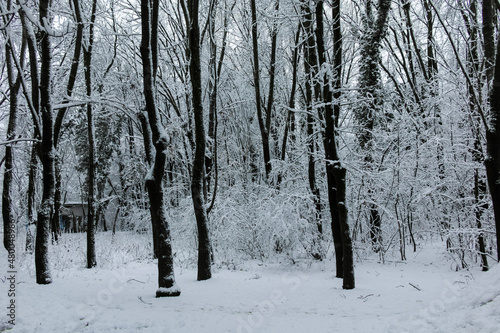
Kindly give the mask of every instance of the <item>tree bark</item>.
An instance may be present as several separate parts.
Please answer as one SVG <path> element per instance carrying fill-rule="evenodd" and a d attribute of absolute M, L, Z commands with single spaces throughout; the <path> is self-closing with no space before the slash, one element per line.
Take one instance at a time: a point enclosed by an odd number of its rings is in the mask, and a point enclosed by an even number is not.
<path fill-rule="evenodd" d="M 35 216 L 36 208 L 35 201 L 36 203 L 36 185 L 37 181 L 38 159 L 37 152 L 36 143 L 33 143 L 31 150 L 31 157 L 29 166 L 28 185 L 28 198 L 27 217 L 28 219 L 26 235 L 26 243 L 25 248 L 28 254 L 32 254 L 34 249 L 35 236 L 34 233 L 34 228 L 36 224 L 36 220 Z"/>
<path fill-rule="evenodd" d="M 496 232 L 497 246 L 497 260 L 500 260 L 500 230 L 500 42 L 497 41 L 496 57 L 493 81 L 493 87 L 489 95 L 490 109 L 489 120 L 486 132 L 487 148 L 487 155 L 485 159 L 485 164 L 489 189 L 493 205 Z"/>
<path fill-rule="evenodd" d="M 198 280 L 206 280 L 211 278 L 211 261 L 212 251 L 209 236 L 208 219 L 203 194 L 203 185 L 205 169 L 205 155 L 206 141 L 204 123 L 202 99 L 201 82 L 200 47 L 199 14 L 199 0 L 189 0 L 190 23 L 189 28 L 190 67 L 190 72 L 192 88 L 192 103 L 194 115 L 195 127 L 195 155 L 193 163 L 191 190 L 198 231 Z"/>
<path fill-rule="evenodd" d="M 96 228 L 95 221 L 95 164 L 95 134 L 93 116 L 93 108 L 92 103 L 87 103 L 87 123 L 88 145 L 88 191 L 87 224 L 87 268 L 94 268 L 97 264 L 96 260 L 95 239 Z M 97 0 L 93 0 L 92 7 L 89 30 L 89 39 L 85 49 L 84 47 L 84 68 L 87 99 L 91 99 L 92 95 L 92 72 L 91 68 L 94 37 L 94 26 L 96 15 Z"/>
<path fill-rule="evenodd" d="M 334 241 L 337 261 L 339 258 L 336 252 L 340 250 L 339 242 L 342 250 L 341 265 L 337 264 L 337 269 L 342 268 L 343 286 L 344 289 L 353 289 L 355 285 L 352 243 L 349 229 L 348 216 L 348 212 L 345 200 L 346 182 L 346 171 L 341 162 L 338 154 L 335 123 L 340 113 L 340 102 L 342 82 L 341 80 L 342 58 L 342 44 L 340 6 L 340 0 L 334 0 L 332 5 L 333 27 L 334 50 L 333 77 L 333 86 L 335 89 L 335 101 L 333 98 L 333 94 L 328 83 L 328 76 L 325 72 L 323 79 L 323 85 L 324 111 L 325 128 L 323 136 L 323 141 L 325 153 L 327 181 L 328 185 L 328 194 L 332 219 L 332 232 L 334 236 Z M 316 9 L 318 56 L 320 67 L 326 66 L 326 57 L 324 45 L 323 10 L 323 1 L 317 1 Z M 336 275 L 339 276 L 338 270 Z"/>
<path fill-rule="evenodd" d="M 497 6 L 494 2 L 494 0 L 482 0 L 482 12 L 483 24 L 482 24 L 484 56 L 485 60 L 486 76 L 488 84 L 490 83 L 493 78 L 494 73 L 495 69 L 495 25 L 494 21 L 496 16 L 497 16 L 495 12 Z"/>
<path fill-rule="evenodd" d="M 40 0 L 39 5 L 39 22 L 41 27 L 40 32 L 41 67 L 40 72 L 40 102 L 42 129 L 42 139 L 40 151 L 40 158 L 43 169 L 42 174 L 43 191 L 41 204 L 38 213 L 37 230 L 35 254 L 36 280 L 38 284 L 50 284 L 52 281 L 49 264 L 48 253 L 50 234 L 50 224 L 53 212 L 54 198 L 55 194 L 54 187 L 54 155 L 53 132 L 53 123 L 51 94 L 51 64 L 52 58 L 51 37 L 48 31 L 51 20 L 49 16 L 50 4 L 50 0 Z"/>
<path fill-rule="evenodd" d="M 14 156 L 13 147 L 14 143 L 5 145 L 4 173 L 3 178 L 2 203 L 2 208 L 3 226 L 4 234 L 3 241 L 5 249 L 10 252 L 15 250 L 16 221 L 13 209 L 13 184 Z M 9 118 L 7 130 L 6 141 L 15 140 L 18 114 L 18 101 L 20 84 L 20 80 L 15 73 L 13 59 L 14 54 L 13 47 L 9 32 L 7 32 L 8 38 L 5 44 L 5 55 L 8 78 L 8 82 L 10 91 L 10 103 Z M 13 6 L 10 0 L 7 6 L 8 11 Z"/>
<path fill-rule="evenodd" d="M 179 296 L 181 292 L 175 282 L 171 241 L 171 236 L 166 212 L 163 188 L 163 178 L 165 171 L 166 155 L 166 151 L 168 147 L 167 137 L 162 124 L 160 118 L 156 105 L 155 94 L 155 79 L 152 59 L 156 58 L 151 54 L 152 50 L 158 50 L 151 45 L 157 45 L 157 40 L 150 37 L 158 34 L 152 34 L 151 30 L 158 29 L 157 25 L 152 26 L 150 22 L 157 22 L 158 6 L 154 4 L 152 8 L 157 10 L 150 11 L 150 0 L 141 0 L 141 19 L 142 39 L 140 49 L 142 59 L 143 71 L 143 86 L 148 117 L 155 154 L 153 163 L 147 177 L 146 182 L 150 203 L 150 209 L 152 222 L 156 227 L 158 234 L 158 283 L 159 287 L 156 292 L 156 297 Z M 160 0 L 154 0 L 155 3 Z M 154 18 L 151 20 L 151 14 Z"/>
<path fill-rule="evenodd" d="M 137 115 L 137 116 L 141 124 L 142 131 L 145 151 L 146 153 L 146 161 L 151 168 L 154 163 L 155 157 L 155 149 L 153 144 L 152 137 L 151 128 L 148 119 L 144 113 L 140 112 Z M 157 223 L 152 219 L 153 248 L 153 256 L 156 260 L 158 258 L 159 240 L 159 235 L 157 227 Z M 151 215 L 154 213 L 150 211 Z"/>

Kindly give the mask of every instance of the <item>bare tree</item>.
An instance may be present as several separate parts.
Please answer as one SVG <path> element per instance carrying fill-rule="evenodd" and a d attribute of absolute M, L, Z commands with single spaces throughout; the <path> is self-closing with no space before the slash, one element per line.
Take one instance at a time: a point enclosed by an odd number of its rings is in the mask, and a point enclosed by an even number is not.
<path fill-rule="evenodd" d="M 10 93 L 10 102 L 9 119 L 7 129 L 4 163 L 3 188 L 2 193 L 2 212 L 4 231 L 4 236 L 3 240 L 4 246 L 7 251 L 13 250 L 15 246 L 13 231 L 14 233 L 16 226 L 16 219 L 14 215 L 13 204 L 13 190 L 14 154 L 13 147 L 16 142 L 12 142 L 16 136 L 16 132 L 18 113 L 18 101 L 21 82 L 20 73 L 16 74 L 14 60 L 13 58 L 15 54 L 13 42 L 10 35 L 10 30 L 8 26 L 9 22 L 7 14 L 3 18 L 6 25 L 4 32 L 6 34 L 5 55 Z M 24 58 L 25 40 L 23 44 L 21 52 L 21 62 Z M 12 10 L 13 5 L 11 0 L 7 4 L 7 10 Z"/>
<path fill-rule="evenodd" d="M 88 197 L 87 220 L 87 268 L 91 268 L 96 266 L 95 235 L 96 230 L 95 219 L 95 215 L 96 211 L 95 206 L 95 136 L 93 113 L 93 108 L 92 103 L 87 103 L 87 112 L 88 156 Z M 94 40 L 94 26 L 96 18 L 97 0 L 93 0 L 92 5 L 89 30 L 87 43 L 83 51 L 84 57 L 84 64 L 85 80 L 87 97 L 91 100 L 92 94 L 92 56 Z"/>
<path fill-rule="evenodd" d="M 142 59 L 143 75 L 143 85 L 148 123 L 150 128 L 152 144 L 148 153 L 151 160 L 151 169 L 148 174 L 146 181 L 150 204 L 151 220 L 156 229 L 158 246 L 158 281 L 159 287 L 156 292 L 156 297 L 180 296 L 180 289 L 176 286 L 174 273 L 171 237 L 167 216 L 163 186 L 163 180 L 165 172 L 166 153 L 168 142 L 167 136 L 163 127 L 157 107 L 155 94 L 156 90 L 155 79 L 157 60 L 157 44 L 158 14 L 159 0 L 153 0 L 152 7 L 150 0 L 141 0 L 141 17 L 142 39 L 140 49 Z M 144 132 L 146 142 L 149 139 Z"/>
<path fill-rule="evenodd" d="M 341 260 L 341 265 L 337 264 L 337 270 L 342 268 L 343 289 L 351 289 L 355 288 L 354 268 L 352 242 L 348 222 L 348 210 L 346 202 L 346 170 L 341 163 L 337 148 L 336 127 L 340 112 L 340 102 L 342 83 L 342 45 L 340 0 L 335 0 L 332 4 L 334 54 L 333 60 L 333 71 L 332 76 L 334 91 L 330 88 L 328 75 L 326 71 L 323 77 L 323 92 L 324 108 L 319 109 L 321 119 L 325 120 L 325 127 L 323 135 L 323 141 L 325 156 L 329 203 L 332 220 L 332 233 L 334 237 L 336 260 Z M 318 1 L 316 5 L 316 18 L 317 24 L 316 33 L 319 65 L 324 68 L 326 64 L 326 53 L 324 45 L 324 31 L 323 20 L 324 14 L 323 1 Z M 342 257 L 337 253 L 341 249 Z M 339 276 L 339 270 L 336 275 Z"/>
<path fill-rule="evenodd" d="M 489 188 L 492 200 L 495 219 L 497 246 L 497 260 L 500 260 L 500 236 L 500 40 L 497 40 L 496 58 L 495 63 L 493 81 L 493 87 L 489 95 L 490 111 L 488 122 L 486 129 L 487 153 L 485 160 L 485 164 Z"/>
<path fill-rule="evenodd" d="M 38 214 L 35 253 L 36 279 L 38 284 L 50 284 L 52 281 L 48 258 L 48 250 L 50 235 L 50 223 L 53 212 L 55 191 L 54 184 L 54 160 L 53 115 L 51 93 L 52 47 L 51 44 L 52 37 L 49 33 L 51 20 L 50 13 L 50 0 L 40 0 L 39 5 L 40 43 L 40 60 L 41 64 L 40 73 L 40 110 L 42 130 L 40 151 L 39 153 L 42 166 L 42 181 L 43 185 L 42 200 Z"/>
<path fill-rule="evenodd" d="M 206 138 L 203 113 L 202 96 L 200 54 L 199 8 L 199 0 L 188 0 L 190 21 L 189 28 L 190 70 L 192 90 L 192 103 L 194 115 L 195 127 L 195 155 L 193 163 L 191 190 L 198 231 L 198 280 L 206 280 L 211 278 L 211 264 L 212 251 L 209 237 L 208 220 L 203 193 L 203 184 L 205 177 L 205 160 Z"/>

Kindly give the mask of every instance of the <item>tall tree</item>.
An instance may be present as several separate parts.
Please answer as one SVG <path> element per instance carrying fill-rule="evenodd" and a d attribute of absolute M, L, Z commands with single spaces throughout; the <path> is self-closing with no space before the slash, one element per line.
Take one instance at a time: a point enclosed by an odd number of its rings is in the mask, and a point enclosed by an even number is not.
<path fill-rule="evenodd" d="M 203 193 L 203 184 L 205 177 L 205 160 L 206 136 L 204 124 L 201 77 L 200 50 L 199 11 L 199 0 L 188 0 L 190 21 L 189 28 L 190 70 L 192 90 L 192 103 L 194 115 L 195 127 L 195 144 L 196 144 L 192 175 L 191 190 L 194 209 L 197 223 L 198 237 L 198 280 L 206 280 L 211 278 L 211 262 L 212 252 L 209 235 L 208 220 Z"/>
<path fill-rule="evenodd" d="M 42 166 L 42 180 L 43 186 L 41 206 L 38 212 L 37 231 L 35 250 L 35 256 L 36 278 L 38 284 L 50 284 L 52 281 L 48 258 L 48 252 L 50 233 L 50 224 L 53 211 L 54 198 L 55 194 L 54 183 L 54 154 L 52 101 L 51 94 L 52 48 L 51 43 L 52 37 L 48 31 L 51 31 L 50 0 L 40 0 L 39 4 L 40 46 L 40 60 L 41 64 L 40 71 L 40 110 L 42 130 L 40 150 L 39 153 Z"/>
<path fill-rule="evenodd" d="M 6 39 L 5 48 L 5 55 L 10 93 L 10 102 L 9 119 L 7 129 L 5 152 L 2 199 L 2 212 L 4 236 L 3 240 L 4 246 L 7 251 L 13 250 L 15 246 L 14 240 L 16 224 L 16 219 L 14 215 L 13 200 L 13 192 L 14 154 L 13 147 L 15 143 L 16 132 L 18 113 L 18 101 L 21 78 L 19 77 L 20 73 L 16 75 L 14 60 L 14 45 L 10 33 L 9 24 L 7 14 L 4 17 Z M 9 11 L 13 9 L 12 0 L 8 0 L 7 9 Z M 24 58 L 24 47 L 25 43 L 23 40 L 23 45 L 21 57 L 21 62 Z"/>
<path fill-rule="evenodd" d="M 342 45 L 340 0 L 334 0 L 332 4 L 333 32 L 333 44 L 334 55 L 333 60 L 332 85 L 335 90 L 332 92 L 329 82 L 329 78 L 326 70 L 323 71 L 323 93 L 324 107 L 319 109 L 321 119 L 325 120 L 325 128 L 323 134 L 329 202 L 332 221 L 332 232 L 334 240 L 337 261 L 341 260 L 341 265 L 337 264 L 337 276 L 339 276 L 339 269 L 342 269 L 343 289 L 353 289 L 355 285 L 353 252 L 348 220 L 348 211 L 346 203 L 346 170 L 341 163 L 337 148 L 336 127 L 340 113 L 340 103 L 342 84 Z M 325 68 L 326 64 L 326 51 L 324 45 L 324 27 L 323 20 L 324 14 L 323 1 L 318 1 L 316 5 L 316 17 L 317 25 L 316 32 L 318 56 L 320 67 Z M 342 252 L 342 258 L 337 252 Z"/>
<path fill-rule="evenodd" d="M 492 88 L 489 95 L 490 110 L 488 122 L 486 128 L 487 154 L 485 160 L 485 164 L 489 189 L 493 205 L 495 220 L 497 247 L 497 260 L 500 260 L 500 229 L 500 40 L 497 40 L 496 58 L 495 63 Z"/>
<path fill-rule="evenodd" d="M 93 106 L 91 102 L 87 103 L 87 123 L 88 145 L 88 196 L 87 219 L 87 268 L 91 268 L 96 266 L 95 235 L 96 228 L 95 221 L 95 172 L 95 135 L 93 113 Z M 84 66 L 86 91 L 88 99 L 90 100 L 92 96 L 92 56 L 94 40 L 94 27 L 96 18 L 97 0 L 93 0 L 92 5 L 88 37 L 88 40 L 83 51 L 84 57 Z"/>
<path fill-rule="evenodd" d="M 163 180 L 165 172 L 166 154 L 168 146 L 168 140 L 156 104 L 156 88 L 155 79 L 157 60 L 157 40 L 159 0 L 153 0 L 152 7 L 150 0 L 141 0 L 141 25 L 142 39 L 140 49 L 142 59 L 143 77 L 143 87 L 149 127 L 151 137 L 144 133 L 145 141 L 151 138 L 152 144 L 148 153 L 151 160 L 151 169 L 148 174 L 146 181 L 150 204 L 151 219 L 158 236 L 158 281 L 159 287 L 156 292 L 156 297 L 179 296 L 181 292 L 175 282 L 171 237 L 167 216 L 163 186 Z"/>

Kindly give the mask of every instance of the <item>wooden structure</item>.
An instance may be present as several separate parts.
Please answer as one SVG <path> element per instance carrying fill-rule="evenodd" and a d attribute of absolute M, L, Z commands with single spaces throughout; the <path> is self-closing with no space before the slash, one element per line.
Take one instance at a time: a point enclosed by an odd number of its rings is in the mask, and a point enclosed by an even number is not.
<path fill-rule="evenodd" d="M 87 203 L 77 202 L 67 202 L 62 204 L 60 222 L 61 230 L 65 232 L 82 232 L 86 230 L 86 217 L 88 209 Z"/>

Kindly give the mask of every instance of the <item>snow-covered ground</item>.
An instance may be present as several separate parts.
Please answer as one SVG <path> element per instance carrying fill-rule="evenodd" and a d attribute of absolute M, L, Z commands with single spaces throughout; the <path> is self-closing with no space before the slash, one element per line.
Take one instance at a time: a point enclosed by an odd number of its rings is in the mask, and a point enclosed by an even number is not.
<path fill-rule="evenodd" d="M 416 253 L 408 253 L 406 262 L 386 260 L 385 264 L 378 263 L 376 258 L 358 259 L 356 266 L 356 289 L 348 291 L 342 289 L 342 281 L 334 277 L 334 262 L 330 259 L 320 262 L 305 261 L 265 263 L 254 261 L 226 268 L 215 268 L 212 280 L 197 282 L 195 268 L 176 267 L 176 278 L 183 294 L 176 298 L 154 298 L 157 284 L 157 269 L 153 260 L 131 260 L 123 264 L 111 264 L 92 269 L 70 267 L 53 269 L 53 284 L 41 286 L 35 283 L 33 265 L 20 262 L 21 267 L 16 276 L 16 323 L 9 332 L 186 332 L 446 332 L 500 332 L 500 266 L 495 266 L 485 274 L 478 269 L 455 271 L 446 257 L 442 244 L 429 244 Z M 2 248 L 0 252 L 0 330 L 6 329 L 9 284 L 6 280 L 7 252 Z M 111 262 L 112 253 L 102 254 L 101 261 Z"/>

